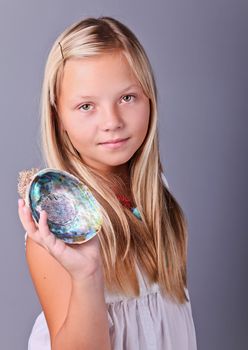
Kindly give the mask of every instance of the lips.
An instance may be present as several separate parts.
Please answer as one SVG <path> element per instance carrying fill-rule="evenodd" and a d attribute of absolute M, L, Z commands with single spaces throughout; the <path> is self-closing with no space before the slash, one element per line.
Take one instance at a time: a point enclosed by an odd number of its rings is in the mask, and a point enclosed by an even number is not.
<path fill-rule="evenodd" d="M 116 139 L 110 140 L 103 142 L 99 143 L 101 144 L 113 144 L 127 140 L 129 138 L 120 138 Z"/>
<path fill-rule="evenodd" d="M 102 148 L 103 147 L 108 150 L 117 150 L 125 148 L 126 144 L 127 145 L 129 138 L 119 138 L 117 139 L 109 140 L 99 144 Z"/>

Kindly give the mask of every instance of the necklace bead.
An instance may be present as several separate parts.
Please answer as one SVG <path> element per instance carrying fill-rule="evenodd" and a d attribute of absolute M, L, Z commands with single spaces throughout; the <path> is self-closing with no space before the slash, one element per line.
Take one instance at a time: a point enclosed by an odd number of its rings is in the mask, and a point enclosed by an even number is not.
<path fill-rule="evenodd" d="M 133 208 L 132 207 L 132 211 L 135 216 L 140 220 L 142 220 L 141 215 L 137 207 Z"/>
<path fill-rule="evenodd" d="M 142 220 L 141 217 L 140 213 L 137 207 L 133 207 L 131 200 L 127 198 L 127 197 L 123 195 L 118 194 L 116 195 L 121 204 L 130 210 L 131 210 L 132 213 L 140 220 Z"/>

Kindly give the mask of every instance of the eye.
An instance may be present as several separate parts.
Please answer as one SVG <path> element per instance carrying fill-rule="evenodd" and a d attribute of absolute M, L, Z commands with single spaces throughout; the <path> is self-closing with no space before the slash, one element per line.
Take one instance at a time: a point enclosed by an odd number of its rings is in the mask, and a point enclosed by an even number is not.
<path fill-rule="evenodd" d="M 80 106 L 79 105 L 79 110 L 87 111 L 91 110 L 89 108 L 89 106 L 93 106 L 91 104 L 87 103 L 84 104 Z M 85 107 L 86 106 L 86 108 L 82 108 Z"/>
<path fill-rule="evenodd" d="M 135 99 L 136 96 L 131 94 L 123 96 L 123 98 L 125 101 L 126 102 L 130 102 L 132 97 Z M 127 98 L 127 99 L 124 98 L 128 97 Z"/>

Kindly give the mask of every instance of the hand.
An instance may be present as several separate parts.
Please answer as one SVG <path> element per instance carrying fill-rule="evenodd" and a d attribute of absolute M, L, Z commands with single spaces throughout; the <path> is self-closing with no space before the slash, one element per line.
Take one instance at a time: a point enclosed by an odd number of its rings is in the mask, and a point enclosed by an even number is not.
<path fill-rule="evenodd" d="M 69 245 L 60 239 L 57 238 L 49 229 L 47 222 L 47 213 L 41 210 L 39 222 L 38 224 L 33 220 L 30 209 L 25 205 L 25 201 L 22 199 L 18 199 L 18 212 L 20 220 L 29 237 L 46 249 L 70 274 L 73 279 L 78 280 L 86 279 L 97 273 L 102 272 L 101 256 L 99 248 L 99 240 L 97 235 L 88 241 L 82 244 Z"/>

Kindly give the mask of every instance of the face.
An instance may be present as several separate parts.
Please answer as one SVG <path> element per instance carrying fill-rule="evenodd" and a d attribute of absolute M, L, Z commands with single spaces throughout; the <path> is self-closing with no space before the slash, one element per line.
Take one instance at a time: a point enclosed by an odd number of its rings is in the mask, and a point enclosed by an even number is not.
<path fill-rule="evenodd" d="M 148 131 L 148 127 L 150 111 L 149 99 L 143 92 L 140 84 L 133 74 L 124 56 L 118 53 L 107 53 L 99 56 L 74 59 L 70 59 L 65 63 L 64 72 L 60 87 L 60 96 L 58 96 L 58 113 L 62 129 L 67 132 L 72 143 L 79 153 L 84 162 L 89 166 L 103 172 L 117 172 L 126 167 L 127 163 L 142 144 Z"/>

